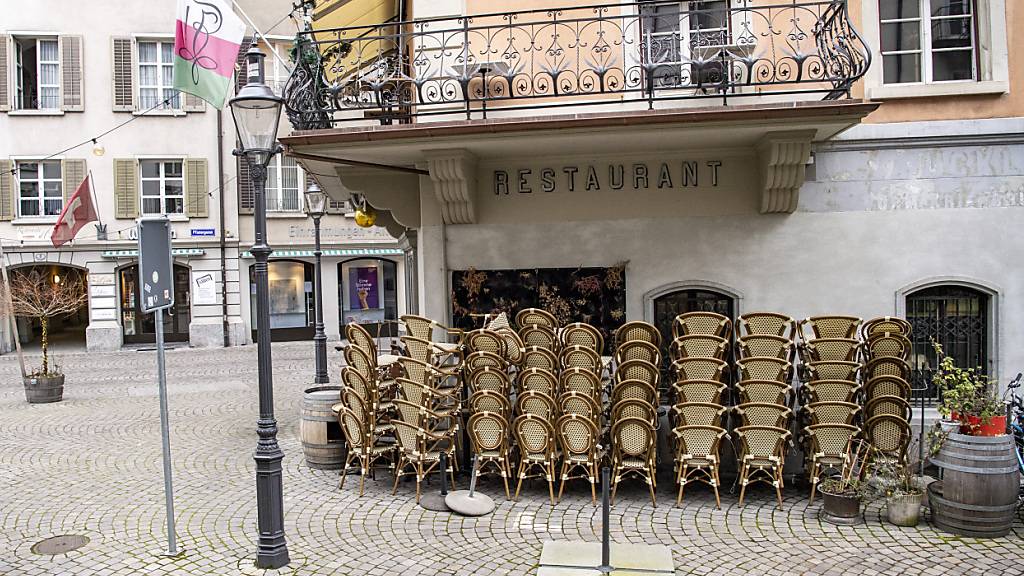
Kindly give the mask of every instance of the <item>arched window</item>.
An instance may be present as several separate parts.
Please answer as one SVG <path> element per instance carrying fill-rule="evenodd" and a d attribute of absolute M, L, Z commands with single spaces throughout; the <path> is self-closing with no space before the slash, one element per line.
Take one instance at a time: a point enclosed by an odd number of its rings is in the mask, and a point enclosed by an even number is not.
<path fill-rule="evenodd" d="M 912 340 L 913 346 L 911 359 L 912 385 L 916 388 L 927 388 L 928 397 L 937 399 L 937 392 L 930 381 L 937 365 L 937 357 L 932 347 L 933 340 L 941 345 L 945 354 L 952 357 L 958 366 L 964 368 L 979 367 L 984 372 L 988 372 L 989 295 L 975 289 L 960 285 L 949 284 L 929 287 L 908 294 L 906 298 L 906 318 L 912 325 Z"/>
<path fill-rule="evenodd" d="M 663 368 L 667 370 L 669 364 L 668 355 L 668 348 L 672 340 L 672 323 L 677 315 L 689 312 L 703 311 L 721 314 L 735 321 L 735 303 L 733 298 L 726 294 L 708 289 L 692 288 L 679 290 L 658 296 L 653 302 L 653 315 L 654 323 L 661 333 L 663 345 L 662 355 L 665 360 Z"/>

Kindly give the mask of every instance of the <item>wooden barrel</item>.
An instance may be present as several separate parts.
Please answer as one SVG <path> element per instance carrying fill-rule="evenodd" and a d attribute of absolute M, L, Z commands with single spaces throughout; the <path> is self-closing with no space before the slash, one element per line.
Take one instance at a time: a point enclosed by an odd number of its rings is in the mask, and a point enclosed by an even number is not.
<path fill-rule="evenodd" d="M 989 538 L 1009 535 L 1016 513 L 1016 503 L 998 506 L 984 506 L 958 503 L 944 497 L 944 481 L 936 481 L 927 486 L 933 521 L 936 527 L 958 535 L 979 538 Z"/>
<path fill-rule="evenodd" d="M 331 469 L 340 469 L 343 465 L 343 434 L 338 421 L 337 415 L 332 412 L 331 407 L 341 401 L 341 386 L 319 386 L 306 389 L 303 398 L 300 423 L 300 437 L 307 464 L 312 468 Z"/>
<path fill-rule="evenodd" d="M 1008 435 L 989 437 L 950 434 L 939 453 L 932 461 L 943 470 L 943 482 L 929 491 L 936 525 L 955 533 L 969 536 L 992 537 L 1009 534 L 1017 502 L 1020 478 L 1012 437 Z"/>

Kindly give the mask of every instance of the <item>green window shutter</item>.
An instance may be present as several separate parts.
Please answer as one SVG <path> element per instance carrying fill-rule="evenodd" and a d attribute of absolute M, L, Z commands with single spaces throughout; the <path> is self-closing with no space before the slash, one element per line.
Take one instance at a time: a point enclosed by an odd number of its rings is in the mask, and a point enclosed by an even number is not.
<path fill-rule="evenodd" d="M 134 159 L 114 159 L 114 185 L 115 207 L 115 218 L 122 219 L 133 219 L 139 216 L 139 185 L 138 162 Z"/>
<path fill-rule="evenodd" d="M 84 110 L 83 75 L 83 37 L 76 35 L 60 36 L 61 58 L 61 74 L 62 110 L 79 112 Z"/>
<path fill-rule="evenodd" d="M 13 188 L 13 177 L 11 170 L 13 166 L 13 162 L 9 160 L 0 160 L 0 221 L 9 221 L 14 219 L 15 212 Z"/>
<path fill-rule="evenodd" d="M 186 214 L 190 217 L 202 218 L 208 216 L 209 187 L 207 159 L 185 159 L 185 190 Z"/>
<path fill-rule="evenodd" d="M 112 37 L 112 73 L 113 111 L 123 111 L 130 112 L 135 110 L 133 73 L 134 67 L 134 57 L 133 40 L 129 37 Z"/>
<path fill-rule="evenodd" d="M 187 93 L 183 93 L 183 111 L 188 112 L 205 112 L 205 101 L 197 96 Z"/>
<path fill-rule="evenodd" d="M 64 159 L 62 163 L 63 189 L 63 195 L 65 206 L 71 196 L 86 177 L 87 173 L 86 160 L 82 159 Z"/>
<path fill-rule="evenodd" d="M 10 111 L 11 105 L 9 87 L 9 71 L 13 65 L 9 62 L 10 44 L 11 40 L 9 35 L 0 35 L 0 111 Z"/>

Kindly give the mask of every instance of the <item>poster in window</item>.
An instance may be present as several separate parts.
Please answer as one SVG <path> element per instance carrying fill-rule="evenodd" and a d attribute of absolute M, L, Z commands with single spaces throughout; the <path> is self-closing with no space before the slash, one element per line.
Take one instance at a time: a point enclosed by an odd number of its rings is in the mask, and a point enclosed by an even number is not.
<path fill-rule="evenodd" d="M 372 267 L 357 267 L 349 269 L 350 295 L 350 301 L 349 305 L 351 310 L 367 310 L 379 308 L 378 267 Z"/>

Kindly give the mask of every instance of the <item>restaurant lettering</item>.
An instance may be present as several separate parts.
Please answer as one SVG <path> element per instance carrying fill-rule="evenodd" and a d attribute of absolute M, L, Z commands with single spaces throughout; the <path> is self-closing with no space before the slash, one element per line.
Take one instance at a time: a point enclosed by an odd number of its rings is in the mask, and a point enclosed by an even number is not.
<path fill-rule="evenodd" d="M 604 166 L 564 166 L 559 168 L 545 167 L 537 169 L 493 170 L 493 189 L 495 195 L 539 193 L 613 190 L 647 190 L 695 188 L 699 186 L 718 187 L 719 169 L 723 164 L 720 160 L 703 161 L 683 161 L 679 162 L 615 164 Z"/>

